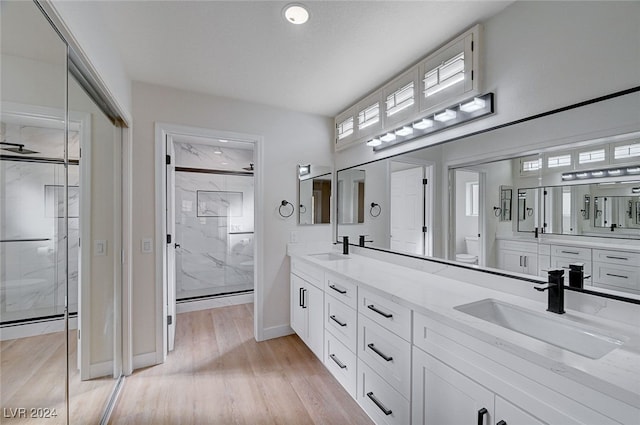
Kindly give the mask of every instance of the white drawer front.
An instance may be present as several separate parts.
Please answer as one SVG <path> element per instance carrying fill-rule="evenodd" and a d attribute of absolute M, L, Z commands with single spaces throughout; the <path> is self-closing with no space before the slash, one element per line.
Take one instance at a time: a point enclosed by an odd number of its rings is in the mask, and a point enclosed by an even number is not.
<path fill-rule="evenodd" d="M 602 263 L 595 263 L 594 285 L 601 284 L 610 287 L 622 288 L 628 290 L 640 291 L 640 268 Z"/>
<path fill-rule="evenodd" d="M 361 288 L 359 292 L 359 301 L 358 312 L 396 334 L 407 341 L 410 341 L 411 335 L 411 309 L 400 305 L 390 299 L 374 294 Z"/>
<path fill-rule="evenodd" d="M 357 400 L 360 405 L 368 414 L 376 424 L 401 425 L 406 425 L 410 423 L 410 408 L 409 401 L 394 389 L 361 360 L 358 361 L 358 391 Z"/>
<path fill-rule="evenodd" d="M 359 319 L 358 346 L 358 357 L 369 365 L 393 387 L 405 397 L 410 399 L 411 363 L 411 346 L 408 342 L 361 315 Z"/>
<path fill-rule="evenodd" d="M 574 260 L 563 258 L 559 258 L 551 257 L 551 269 L 565 269 L 564 278 L 565 285 L 569 285 L 569 265 L 575 263 L 583 263 L 584 265 L 583 271 L 585 276 L 592 276 L 592 263 L 589 261 Z M 584 279 L 584 282 L 589 284 L 592 282 L 592 278 Z"/>
<path fill-rule="evenodd" d="M 344 344 L 355 353 L 357 344 L 357 315 L 356 310 L 338 301 L 332 296 L 325 296 L 325 329 L 330 331 Z"/>
<path fill-rule="evenodd" d="M 525 252 L 533 254 L 538 254 L 538 246 L 537 242 L 511 241 L 513 240 L 498 240 L 498 249 L 505 250 L 512 250 Z"/>
<path fill-rule="evenodd" d="M 342 277 L 329 273 L 325 274 L 324 282 L 325 292 L 333 296 L 349 306 L 355 309 L 357 308 L 357 285 L 354 283 Z"/>
<path fill-rule="evenodd" d="M 324 272 L 322 269 L 310 264 L 296 258 L 291 258 L 291 272 L 317 287 L 323 289 Z"/>
<path fill-rule="evenodd" d="M 356 374 L 357 360 L 356 355 L 351 351 L 328 331 L 325 334 L 325 356 L 324 363 L 327 368 L 355 400 L 356 396 L 356 390 L 357 372 Z"/>
<path fill-rule="evenodd" d="M 611 264 L 618 264 L 620 265 L 640 267 L 640 254 L 621 251 L 616 251 L 595 249 L 593 252 L 593 261 Z"/>
<path fill-rule="evenodd" d="M 591 261 L 591 248 L 584 248 L 567 246 L 557 245 L 551 245 L 551 258 L 560 257 L 568 259 L 572 259 L 581 260 L 582 262 Z"/>

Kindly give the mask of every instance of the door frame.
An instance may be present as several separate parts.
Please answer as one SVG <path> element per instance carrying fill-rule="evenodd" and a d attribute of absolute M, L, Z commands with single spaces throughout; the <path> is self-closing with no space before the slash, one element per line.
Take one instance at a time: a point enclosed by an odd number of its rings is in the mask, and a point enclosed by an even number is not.
<path fill-rule="evenodd" d="M 167 352 L 167 273 L 166 236 L 167 232 L 166 219 L 166 142 L 167 136 L 174 137 L 178 135 L 218 139 L 230 139 L 253 143 L 255 168 L 254 173 L 254 311 L 254 337 L 258 340 L 262 340 L 263 328 L 264 295 L 263 290 L 263 243 L 264 221 L 263 214 L 259 213 L 264 210 L 264 195 L 263 184 L 264 178 L 263 165 L 263 137 L 258 135 L 225 131 L 168 123 L 155 122 L 155 129 L 155 223 L 155 253 L 156 295 L 155 299 L 156 321 L 156 362 L 161 363 L 166 360 Z"/>
<path fill-rule="evenodd" d="M 478 194 L 479 200 L 477 222 L 478 233 L 480 234 L 479 241 L 479 246 L 478 265 L 482 266 L 486 266 L 486 234 L 487 230 L 485 208 L 486 210 L 486 171 L 472 168 L 474 167 L 452 167 L 448 169 L 449 177 L 449 211 L 452 212 L 456 210 L 456 186 L 456 171 L 464 171 L 478 174 Z M 447 252 L 449 260 L 455 261 L 456 257 L 456 218 L 449 215 L 449 222 L 448 224 L 449 232 Z"/>

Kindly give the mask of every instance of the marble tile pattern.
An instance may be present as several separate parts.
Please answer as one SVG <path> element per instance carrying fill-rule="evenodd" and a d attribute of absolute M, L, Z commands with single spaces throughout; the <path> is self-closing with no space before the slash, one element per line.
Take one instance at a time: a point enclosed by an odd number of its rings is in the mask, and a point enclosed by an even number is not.
<path fill-rule="evenodd" d="M 175 149 L 176 166 L 183 167 L 220 170 L 229 171 L 245 171 L 249 164 L 254 163 L 252 145 L 248 143 L 230 142 L 226 143 L 219 143 L 220 146 L 214 146 L 201 144 L 183 143 L 174 143 Z"/>
<path fill-rule="evenodd" d="M 252 176 L 239 176 L 185 172 L 177 172 L 175 197 L 176 203 L 176 242 L 181 245 L 176 252 L 176 294 L 178 299 L 211 295 L 253 289 L 254 223 L 254 185 Z M 239 195 L 229 199 L 235 204 L 230 208 L 225 209 L 228 215 L 215 217 L 198 217 L 198 208 L 202 211 L 207 209 L 207 205 L 198 206 L 198 191 L 224 191 L 242 194 L 241 201 Z"/>
<path fill-rule="evenodd" d="M 5 142 L 19 144 L 23 144 L 24 148 L 37 152 L 30 154 L 20 154 L 0 149 L 0 153 L 8 155 L 18 155 L 27 157 L 46 158 L 64 158 L 64 127 L 59 128 L 43 127 L 28 125 L 24 125 L 18 122 L 12 122 L 3 122 L 0 129 L 0 135 Z M 73 128 L 69 130 L 68 147 L 70 159 L 79 159 L 80 136 L 79 129 L 81 124 L 75 122 L 71 124 Z"/>
<path fill-rule="evenodd" d="M 63 165 L 9 161 L 0 161 L 0 240 L 47 239 L 43 241 L 25 242 L 0 242 L 0 311 L 2 321 L 19 320 L 63 313 L 66 287 L 67 260 L 65 246 L 64 216 L 57 211 L 61 204 L 63 191 L 51 191 L 47 209 L 46 185 L 64 185 L 64 170 Z M 78 217 L 69 219 L 69 297 L 70 311 L 77 311 L 77 298 L 79 221 Z M 69 185 L 78 185 L 78 166 L 69 166 Z M 77 211 L 79 199 L 77 192 L 71 191 L 70 210 Z"/>

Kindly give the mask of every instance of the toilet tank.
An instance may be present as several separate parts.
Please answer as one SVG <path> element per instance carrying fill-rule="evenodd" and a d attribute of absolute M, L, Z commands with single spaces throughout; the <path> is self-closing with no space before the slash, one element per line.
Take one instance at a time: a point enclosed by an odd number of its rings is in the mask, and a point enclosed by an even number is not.
<path fill-rule="evenodd" d="M 475 236 L 467 236 L 463 239 L 465 239 L 466 249 L 468 254 L 475 255 L 479 255 L 479 237 Z"/>

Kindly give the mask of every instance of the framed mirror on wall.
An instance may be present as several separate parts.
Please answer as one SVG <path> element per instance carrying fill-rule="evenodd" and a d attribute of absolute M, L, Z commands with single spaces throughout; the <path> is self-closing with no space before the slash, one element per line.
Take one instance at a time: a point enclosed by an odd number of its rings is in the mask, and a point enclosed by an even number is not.
<path fill-rule="evenodd" d="M 583 258 L 574 258 L 594 266 L 594 272 L 604 251 L 613 250 L 625 258 L 640 254 L 640 230 L 635 227 L 640 216 L 637 206 L 640 202 L 634 190 L 640 191 L 640 116 L 630 111 L 640 108 L 640 88 L 635 88 L 567 109 L 476 134 L 453 141 L 375 160 L 338 171 L 338 215 L 342 204 L 340 182 L 353 179 L 354 174 L 364 179 L 365 205 L 369 205 L 372 190 L 377 190 L 375 202 L 383 207 L 381 217 L 375 221 L 366 216 L 360 228 L 339 216 L 336 239 L 346 234 L 357 238 L 358 234 L 378 235 L 366 246 L 396 253 L 423 256 L 392 245 L 393 226 L 387 205 L 391 202 L 393 184 L 389 172 L 394 162 L 429 161 L 434 164 L 434 176 L 449 176 L 434 186 L 434 201 L 423 210 L 433 216 L 433 250 L 431 256 L 462 266 L 471 266 L 499 272 L 524 274 L 545 281 L 547 270 L 571 260 L 552 253 L 577 252 L 572 246 L 588 246 Z M 629 277 L 615 282 L 596 276 L 585 287 L 597 293 L 622 297 L 640 294 L 640 263 L 638 269 L 629 270 Z M 478 238 L 460 226 L 473 218 L 473 182 L 477 182 L 484 218 L 478 220 Z M 516 253 L 516 265 L 503 261 L 505 242 L 516 241 L 524 251 Z M 602 116 L 600 121 L 590 118 L 589 129 L 585 128 L 585 117 Z M 462 171 L 469 174 L 467 184 L 457 183 L 464 181 Z M 475 155 L 474 152 L 496 152 Z"/>
<path fill-rule="evenodd" d="M 305 164 L 297 166 L 298 182 L 298 223 L 302 225 L 323 224 L 329 224 L 331 220 L 332 173 L 332 167 L 311 164 Z"/>

